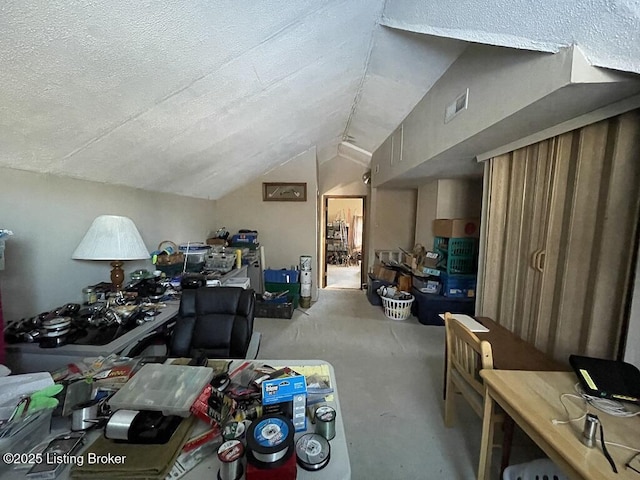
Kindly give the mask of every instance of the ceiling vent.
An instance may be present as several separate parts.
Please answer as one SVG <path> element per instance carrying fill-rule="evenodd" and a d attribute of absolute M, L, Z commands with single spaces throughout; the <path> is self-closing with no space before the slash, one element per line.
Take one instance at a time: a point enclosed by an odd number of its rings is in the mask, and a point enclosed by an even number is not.
<path fill-rule="evenodd" d="M 446 107 L 445 112 L 445 124 L 449 122 L 457 115 L 462 111 L 467 109 L 468 105 L 468 97 L 469 89 L 466 89 L 465 92 L 460 95 L 450 104 Z"/>

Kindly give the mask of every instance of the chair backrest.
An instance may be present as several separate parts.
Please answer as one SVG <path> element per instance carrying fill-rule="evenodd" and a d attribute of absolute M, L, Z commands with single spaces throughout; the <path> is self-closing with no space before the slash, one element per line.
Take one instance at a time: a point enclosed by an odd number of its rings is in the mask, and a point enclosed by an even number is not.
<path fill-rule="evenodd" d="M 211 358 L 244 358 L 253 332 L 254 314 L 254 295 L 252 290 L 245 290 L 238 287 L 204 287 L 194 290 L 187 289 L 183 291 L 178 317 L 169 347 L 169 356 L 191 357 L 199 353 Z"/>
<path fill-rule="evenodd" d="M 493 369 L 493 359 L 491 345 L 488 341 L 482 341 L 472 332 L 457 320 L 449 313 L 445 313 L 445 321 L 447 352 L 447 375 L 451 375 L 461 392 L 477 413 L 482 417 L 482 399 L 484 395 L 484 387 L 479 373 L 481 369 Z"/>

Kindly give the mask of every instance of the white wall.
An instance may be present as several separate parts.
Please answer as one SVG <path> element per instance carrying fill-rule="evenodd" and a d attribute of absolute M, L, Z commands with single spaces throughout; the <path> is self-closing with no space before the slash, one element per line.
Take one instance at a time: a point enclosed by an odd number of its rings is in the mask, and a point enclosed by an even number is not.
<path fill-rule="evenodd" d="M 281 268 L 299 265 L 300 255 L 311 255 L 315 264 L 318 255 L 317 212 L 318 188 L 316 161 L 316 152 L 314 148 L 295 157 L 285 164 L 216 201 L 217 217 L 220 226 L 225 226 L 232 234 L 240 229 L 253 229 L 258 231 L 258 240 L 265 250 L 265 268 Z M 307 202 L 266 202 L 262 200 L 262 182 L 307 182 Z M 312 299 L 317 299 L 318 278 L 316 274 L 312 286 Z"/>
<path fill-rule="evenodd" d="M 480 218 L 481 214 L 482 200 L 482 178 L 475 178 L 473 179 L 444 179 L 438 180 L 437 195 L 436 218 Z"/>
<path fill-rule="evenodd" d="M 319 165 L 319 189 L 320 195 L 359 195 L 366 196 L 369 192 L 369 186 L 362 181 L 362 175 L 369 170 L 368 166 L 363 165 L 359 163 L 340 156 L 337 156 L 332 159 Z"/>
<path fill-rule="evenodd" d="M 432 229 L 433 221 L 438 218 L 465 218 L 472 217 L 481 218 L 482 196 L 482 190 L 483 186 L 481 177 L 472 179 L 442 179 L 429 182 L 418 188 L 416 222 L 415 243 L 423 245 L 429 251 L 432 247 L 434 238 Z"/>
<path fill-rule="evenodd" d="M 401 248 L 408 250 L 412 250 L 414 246 L 416 215 L 416 208 L 417 190 L 411 189 L 400 190 L 388 189 L 371 189 L 375 191 L 371 217 L 372 221 L 370 245 L 370 252 L 377 250 L 397 250 Z"/>
<path fill-rule="evenodd" d="M 564 50 L 554 55 L 480 45 L 471 45 L 459 57 L 418 104 L 403 122 L 403 138 L 402 161 L 394 163 L 387 161 L 389 147 L 383 144 L 373 155 L 372 165 L 379 164 L 379 172 L 373 172 L 373 185 L 377 186 L 426 161 L 481 132 L 570 82 L 572 49 Z M 469 107 L 448 123 L 444 123 L 444 115 L 446 107 L 469 88 Z"/>
<path fill-rule="evenodd" d="M 416 230 L 414 243 L 419 244 L 430 251 L 433 244 L 433 234 L 432 230 L 433 224 L 433 220 L 437 218 L 438 202 L 438 181 L 436 180 L 425 184 L 418 188 L 418 193 L 416 201 Z"/>
<path fill-rule="evenodd" d="M 418 188 L 417 195 L 416 226 L 415 224 L 415 244 L 420 244 L 428 250 L 432 249 L 433 241 L 433 235 L 432 230 L 433 220 L 437 218 L 438 198 L 438 181 L 436 180 L 427 183 Z"/>
<path fill-rule="evenodd" d="M 81 289 L 85 286 L 109 280 L 110 269 L 109 262 L 97 262 L 72 260 L 71 255 L 95 217 L 101 214 L 112 214 L 128 216 L 135 222 L 147 247 L 152 252 L 162 240 L 171 240 L 177 243 L 188 241 L 204 241 L 209 231 L 217 225 L 214 202 L 103 184 L 3 168 L 0 168 L 0 227 L 12 230 L 15 234 L 6 241 L 6 269 L 0 272 L 0 284 L 5 322 L 49 310 L 68 302 L 81 301 Z M 125 262 L 124 270 L 128 274 L 138 268 L 154 269 L 150 261 Z"/>

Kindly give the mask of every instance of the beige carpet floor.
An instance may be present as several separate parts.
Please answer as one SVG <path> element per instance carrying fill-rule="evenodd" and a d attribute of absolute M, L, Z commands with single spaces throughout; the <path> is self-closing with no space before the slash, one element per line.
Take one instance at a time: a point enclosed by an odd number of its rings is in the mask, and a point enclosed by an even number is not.
<path fill-rule="evenodd" d="M 380 308 L 368 303 L 364 290 L 320 290 L 319 300 L 304 312 L 297 310 L 291 320 L 256 318 L 255 329 L 263 333 L 258 359 L 324 359 L 334 366 L 348 444 L 353 480 L 439 479 L 464 480 L 475 478 L 481 434 L 481 421 L 462 399 L 457 399 L 458 422 L 455 428 L 446 428 L 443 423 L 443 402 L 442 398 L 444 327 L 421 325 L 414 316 L 402 321 L 389 320 Z M 540 456 L 526 439 L 520 443 L 517 437 L 513 457 L 514 461 Z M 494 455 L 495 478 L 499 477 L 498 468 L 500 450 L 496 449 Z"/>

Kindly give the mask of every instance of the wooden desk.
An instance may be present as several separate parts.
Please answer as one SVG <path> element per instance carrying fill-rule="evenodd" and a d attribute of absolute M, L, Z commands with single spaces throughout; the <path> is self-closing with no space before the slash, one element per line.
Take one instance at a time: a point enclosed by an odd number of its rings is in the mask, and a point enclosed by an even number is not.
<path fill-rule="evenodd" d="M 507 370 L 563 371 L 571 371 L 570 366 L 557 361 L 538 349 L 530 343 L 522 339 L 506 328 L 487 317 L 474 317 L 479 323 L 488 328 L 489 332 L 474 332 L 479 339 L 488 341 L 492 347 L 494 369 Z M 446 398 L 446 383 L 447 379 L 446 364 L 447 353 L 445 342 L 443 398 Z"/>
<path fill-rule="evenodd" d="M 545 353 L 539 350 L 532 344 L 522 339 L 506 328 L 487 317 L 475 317 L 477 321 L 489 329 L 489 332 L 475 332 L 479 339 L 489 341 L 492 346 L 492 350 L 494 365 L 494 369 L 507 370 L 563 371 L 571 371 L 570 366 L 557 361 Z"/>
<path fill-rule="evenodd" d="M 574 386 L 577 382 L 575 374 L 568 372 L 544 372 L 528 371 L 484 370 L 480 373 L 484 380 L 486 393 L 478 480 L 489 479 L 493 433 L 491 418 L 494 408 L 494 402 L 498 403 L 536 444 L 572 479 L 601 479 L 638 480 L 640 476 L 624 466 L 635 453 L 612 445 L 607 447 L 615 462 L 619 473 L 614 474 L 600 447 L 588 448 L 579 440 L 585 420 L 557 425 L 552 424 L 552 419 L 567 420 L 560 398 L 561 393 L 575 393 Z M 609 416 L 590 407 L 590 411 L 598 415 L 604 427 L 606 441 L 622 444 L 640 449 L 640 417 L 624 418 Z M 582 410 L 581 403 L 566 398 L 572 418 L 580 416 Z"/>
<path fill-rule="evenodd" d="M 487 317 L 474 317 L 479 322 L 490 330 L 486 332 L 474 332 L 479 339 L 488 341 L 492 347 L 492 352 L 494 369 L 501 370 L 524 370 L 547 371 L 570 371 L 569 365 L 557 361 L 538 349 L 530 343 L 522 339 L 506 328 Z M 513 420 L 507 415 L 503 427 L 504 433 L 503 456 L 500 470 L 501 474 L 508 465 L 514 426 Z M 443 398 L 446 398 L 446 384 L 447 380 L 446 361 L 447 356 L 445 343 L 445 358 L 444 375 Z"/>

